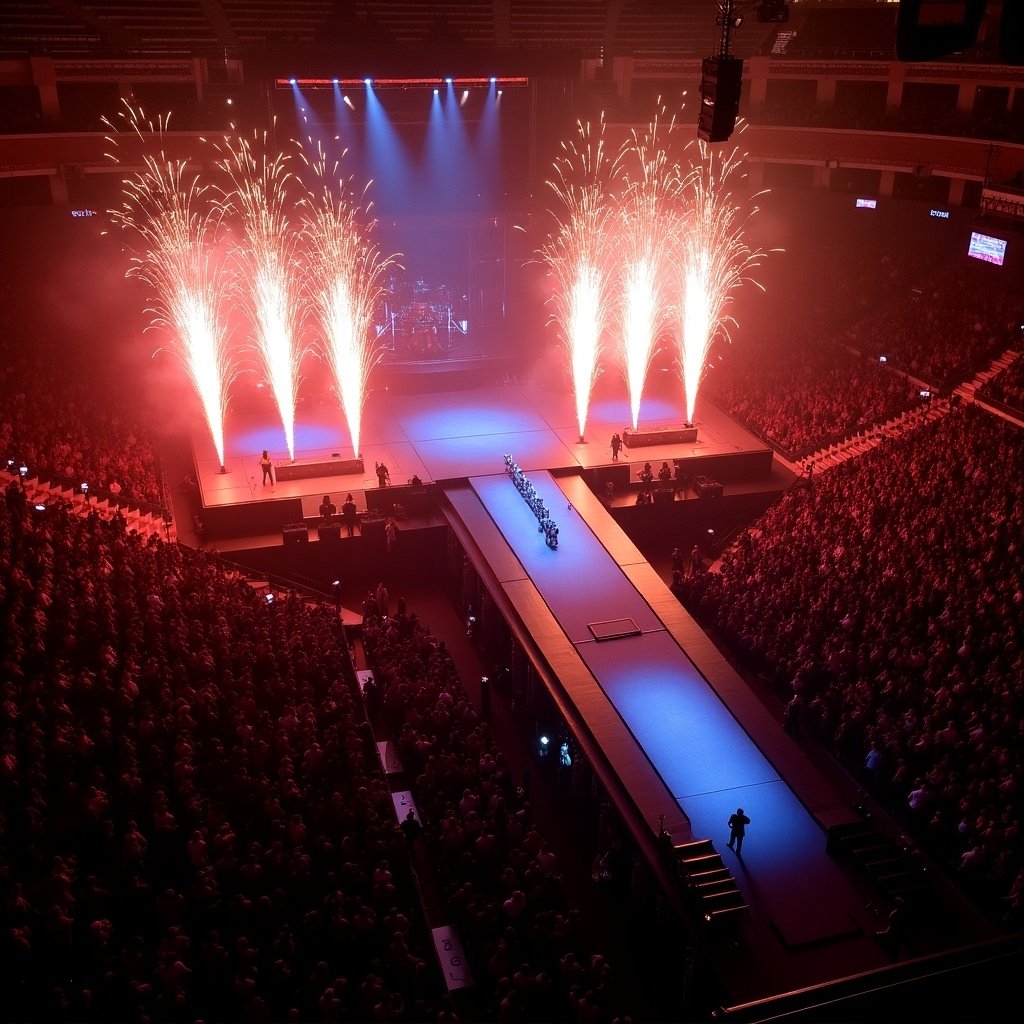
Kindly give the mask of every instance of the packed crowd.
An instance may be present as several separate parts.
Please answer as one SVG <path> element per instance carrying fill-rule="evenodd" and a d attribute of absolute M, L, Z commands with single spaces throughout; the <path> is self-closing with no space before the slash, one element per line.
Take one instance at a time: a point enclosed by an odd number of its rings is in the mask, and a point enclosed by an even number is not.
<path fill-rule="evenodd" d="M 905 818 L 908 828 L 998 912 L 1020 913 L 1024 853 L 1020 714 L 1024 673 L 1024 486 L 1018 469 L 1024 462 L 1024 433 L 994 417 L 965 406 L 792 492 L 760 520 L 757 536 L 748 534 L 720 573 L 699 574 L 677 586 L 682 598 L 755 668 L 767 674 L 789 706 L 788 723 L 819 738 L 854 770 L 867 772 L 869 784 Z"/>
<path fill-rule="evenodd" d="M 702 383 L 703 392 L 722 408 L 796 459 L 899 414 L 919 400 L 918 388 L 880 364 L 874 351 L 859 355 L 847 348 L 849 324 L 871 323 L 878 309 L 903 303 L 914 282 L 933 274 L 934 255 L 919 249 L 870 256 L 877 248 L 864 238 L 853 232 L 823 250 L 817 244 L 774 255 L 768 269 L 776 268 L 776 279 L 768 282 L 767 300 L 740 310 L 738 318 L 745 327 L 735 333 L 733 344 L 716 348 Z M 786 303 L 786 296 L 799 287 L 802 297 L 800 304 Z M 802 283 L 814 279 L 817 287 L 808 291 Z"/>
<path fill-rule="evenodd" d="M 506 1022 L 563 1020 L 598 1021 L 614 1018 L 614 995 L 609 961 L 588 947 L 578 911 L 569 906 L 555 854 L 536 829 L 527 785 L 517 785 L 487 726 L 468 699 L 445 647 L 402 606 L 394 616 L 374 615 L 371 603 L 363 627 L 363 643 L 374 672 L 374 683 L 368 694 L 372 718 L 388 735 L 395 736 L 404 769 L 414 779 L 413 794 L 421 814 L 423 833 L 444 899 L 469 959 L 475 985 L 486 995 L 488 1017 Z"/>
<path fill-rule="evenodd" d="M 411 1020 L 455 1019 L 431 950 L 410 868 L 410 832 L 397 825 L 336 612 L 292 596 L 271 601 L 205 555 L 126 533 L 121 523 L 32 509 L 13 485 L 0 505 L 0 559 L 5 583 L 0 599 L 6 634 L 0 731 L 0 790 L 4 808 L 0 862 L 8 1009 L 17 1018 L 52 1016 L 80 1019 Z M 402 605 L 397 615 L 369 614 L 364 635 L 376 682 L 366 696 L 378 729 L 393 733 L 415 788 L 431 865 L 491 1016 L 504 1021 L 611 1019 L 609 964 L 587 947 L 577 912 L 569 906 L 554 853 L 536 831 L 527 788 L 514 784 L 501 753 L 462 689 L 447 651 Z"/>
<path fill-rule="evenodd" d="M 791 335 L 783 340 L 751 344 L 743 341 L 725 350 L 704 378 L 705 393 L 733 416 L 790 453 L 792 458 L 801 458 L 825 444 L 888 419 L 910 407 L 918 399 L 918 390 L 902 377 L 885 370 L 878 363 L 806 334 Z"/>
<path fill-rule="evenodd" d="M 22 265 L 8 264 L 0 278 L 0 411 L 0 458 L 25 464 L 29 477 L 60 481 L 69 487 L 87 482 L 93 492 L 103 490 L 127 500 L 165 505 L 156 448 L 135 417 L 137 410 L 137 396 L 120 394 L 107 366 L 75 338 L 66 338 L 56 322 L 46 320 L 52 309 L 39 310 L 39 287 L 28 259 Z"/>
<path fill-rule="evenodd" d="M 995 400 L 1024 416 L 1024 355 L 1015 359 L 1013 363 L 979 389 L 978 396 L 983 399 Z M 1018 348 L 1022 344 L 1018 340 Z"/>
<path fill-rule="evenodd" d="M 4 1014 L 12 1019 L 145 1020 L 432 1020 L 448 1012 L 415 898 L 406 841 L 397 824 L 352 676 L 348 652 L 336 612 L 290 597 L 270 602 L 203 554 L 126 534 L 120 523 L 31 510 L 13 485 L 0 503 L 0 600 L 4 636 L 0 733 L 0 896 L 3 902 Z"/>
<path fill-rule="evenodd" d="M 1016 281 L 988 264 L 978 264 L 966 258 L 932 270 L 903 300 L 889 304 L 862 319 L 847 332 L 846 342 L 868 355 L 886 356 L 914 375 L 940 388 L 960 383 L 985 367 L 986 363 L 1011 345 L 1024 308 Z"/>
<path fill-rule="evenodd" d="M 102 490 L 125 499 L 159 505 L 164 503 L 155 446 L 108 403 L 94 400 L 83 382 L 64 377 L 60 384 L 60 394 L 54 394 L 54 378 L 34 360 L 22 357 L 0 366 L 0 387 L 5 397 L 0 413 L 0 450 L 6 457 L 24 462 L 32 478 L 66 481 L 72 487 L 87 481 L 94 492 Z"/>

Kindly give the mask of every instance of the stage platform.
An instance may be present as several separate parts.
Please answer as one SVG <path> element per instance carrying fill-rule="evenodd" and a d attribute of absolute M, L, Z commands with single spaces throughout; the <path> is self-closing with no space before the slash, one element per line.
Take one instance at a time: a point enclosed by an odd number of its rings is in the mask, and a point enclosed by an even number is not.
<path fill-rule="evenodd" d="M 286 523 L 315 520 L 323 494 L 330 494 L 338 507 L 350 492 L 361 512 L 386 502 L 389 496 L 372 497 L 378 490 L 375 466 L 379 461 L 388 466 L 392 485 L 406 485 L 415 475 L 424 485 L 495 472 L 508 452 L 524 470 L 583 471 L 601 484 L 600 473 L 611 473 L 618 482 L 631 483 L 646 460 L 656 467 L 663 461 L 681 460 L 689 477 L 705 474 L 720 480 L 770 478 L 774 453 L 710 403 L 698 402 L 694 420 L 699 433 L 696 442 L 653 445 L 630 458 L 625 450 L 616 464 L 611 461 L 610 435 L 625 430 L 629 416 L 627 398 L 597 396 L 592 403 L 584 440 L 580 442 L 573 399 L 569 394 L 518 384 L 478 389 L 417 394 L 371 393 L 362 421 L 362 470 L 357 467 L 341 411 L 327 406 L 298 410 L 296 425 L 296 463 L 304 467 L 321 463 L 326 472 L 263 484 L 258 458 L 265 448 L 285 475 L 293 476 L 281 426 L 270 406 L 258 413 L 229 413 L 225 433 L 225 469 L 222 474 L 209 438 L 197 429 L 193 437 L 193 454 L 207 536 L 213 539 L 273 533 Z M 666 387 L 643 401 L 640 424 L 649 429 L 681 427 L 685 416 L 680 396 L 672 396 Z"/>

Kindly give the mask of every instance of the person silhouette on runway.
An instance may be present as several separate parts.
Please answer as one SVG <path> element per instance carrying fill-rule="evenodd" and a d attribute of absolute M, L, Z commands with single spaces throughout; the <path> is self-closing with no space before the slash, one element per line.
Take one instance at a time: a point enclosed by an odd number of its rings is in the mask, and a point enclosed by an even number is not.
<path fill-rule="evenodd" d="M 745 828 L 750 822 L 750 818 L 745 815 L 742 808 L 738 808 L 735 814 L 730 817 L 728 821 L 728 826 L 730 829 L 730 838 L 728 843 L 729 849 L 734 849 L 738 857 L 741 857 L 741 853 L 745 832 Z"/>

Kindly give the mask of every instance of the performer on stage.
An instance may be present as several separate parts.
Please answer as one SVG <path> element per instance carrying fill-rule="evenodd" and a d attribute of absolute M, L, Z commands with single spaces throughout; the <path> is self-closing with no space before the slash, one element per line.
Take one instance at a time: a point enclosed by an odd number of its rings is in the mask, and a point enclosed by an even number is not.
<path fill-rule="evenodd" d="M 337 514 L 337 508 L 331 500 L 329 495 L 325 494 L 322 502 L 319 507 L 319 513 L 322 520 L 329 520 Z"/>
<path fill-rule="evenodd" d="M 272 461 L 267 450 L 263 450 L 259 463 L 263 473 L 262 484 L 265 485 L 269 482 L 274 485 L 273 466 Z"/>
<path fill-rule="evenodd" d="M 357 508 L 351 493 L 347 495 L 342 507 L 342 516 L 350 538 L 354 536 L 357 519 Z"/>

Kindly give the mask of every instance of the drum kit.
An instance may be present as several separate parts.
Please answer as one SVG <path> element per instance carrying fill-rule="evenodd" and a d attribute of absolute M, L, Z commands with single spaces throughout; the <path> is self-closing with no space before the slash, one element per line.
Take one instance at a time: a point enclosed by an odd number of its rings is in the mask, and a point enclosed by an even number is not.
<path fill-rule="evenodd" d="M 451 308 L 450 289 L 446 284 L 431 289 L 424 281 L 420 280 L 413 285 L 411 296 L 399 294 L 393 297 L 397 300 L 394 304 L 396 332 L 415 336 L 434 335 L 449 328 Z"/>

